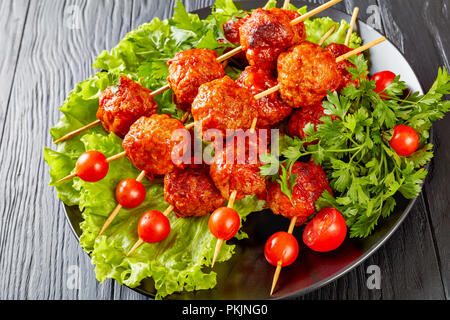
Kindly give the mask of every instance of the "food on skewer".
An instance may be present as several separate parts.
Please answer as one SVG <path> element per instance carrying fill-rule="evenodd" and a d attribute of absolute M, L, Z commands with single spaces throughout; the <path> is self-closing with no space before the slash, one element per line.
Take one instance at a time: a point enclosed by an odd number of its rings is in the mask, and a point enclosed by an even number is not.
<path fill-rule="evenodd" d="M 136 168 L 151 175 L 164 175 L 172 171 L 176 168 L 183 168 L 184 164 L 180 161 L 178 163 L 173 161 L 173 152 L 179 151 L 178 155 L 180 160 L 183 156 L 183 149 L 179 150 L 177 148 L 183 144 L 183 137 L 172 134 L 178 130 L 186 130 L 183 124 L 178 120 L 174 119 L 167 115 L 154 115 L 151 117 L 143 117 L 133 124 L 123 142 L 123 146 L 128 158 Z"/>
<path fill-rule="evenodd" d="M 189 168 L 182 170 L 176 170 L 166 175 L 164 179 L 164 199 L 174 208 L 173 210 L 177 216 L 182 218 L 203 216 L 209 214 L 224 204 L 225 200 L 215 186 L 209 175 L 209 169 L 205 166 L 200 166 L 197 168 Z"/>
<path fill-rule="evenodd" d="M 282 268 L 292 265 L 297 259 L 299 254 L 299 246 L 296 238 L 292 235 L 293 229 L 290 228 L 289 232 L 280 232 L 276 233 L 270 237 L 266 243 L 264 251 L 265 256 L 267 261 L 273 266 L 277 267 L 274 276 L 271 290 L 270 295 L 272 295 L 275 289 Z M 295 220 L 293 219 L 291 225 L 295 225 Z"/>
<path fill-rule="evenodd" d="M 252 121 L 256 116 L 256 102 L 251 92 L 237 85 L 236 82 L 227 76 L 202 85 L 197 96 L 192 105 L 191 111 L 195 122 L 195 127 L 200 130 L 201 136 L 209 129 L 220 130 L 224 135 L 227 129 L 241 129 L 246 130 L 252 126 Z"/>
<path fill-rule="evenodd" d="M 301 22 L 294 27 L 291 23 L 292 20 L 300 16 L 297 12 L 274 8 L 269 10 L 259 9 L 255 9 L 252 13 L 242 24 L 240 28 L 240 39 L 242 47 L 246 54 L 249 64 L 261 68 L 275 69 L 278 55 L 294 45 L 298 44 L 305 40 L 306 34 L 303 22 Z"/>
<path fill-rule="evenodd" d="M 281 54 L 278 59 L 278 80 L 280 87 L 280 93 L 283 100 L 290 106 L 294 108 L 307 107 L 313 106 L 321 102 L 327 94 L 327 91 L 334 91 L 339 88 L 341 81 L 341 75 L 338 69 L 335 57 L 329 52 L 323 49 L 319 45 L 306 41 L 301 44 L 296 46 Z"/>
<path fill-rule="evenodd" d="M 261 198 L 265 199 L 266 189 L 266 179 L 260 173 L 260 168 L 262 164 L 260 160 L 260 155 L 267 152 L 265 150 L 261 151 L 259 145 L 251 140 L 257 140 L 250 138 L 246 142 L 244 148 L 239 148 L 233 143 L 229 143 L 221 150 L 217 151 L 210 167 L 210 175 L 215 184 L 225 199 L 230 199 L 231 195 L 236 191 L 235 200 L 241 200 L 248 195 L 257 195 Z"/>
<path fill-rule="evenodd" d="M 143 87 L 125 76 L 121 76 L 119 85 L 116 87 L 108 87 L 101 95 L 99 99 L 99 107 L 97 113 L 97 117 L 101 122 L 103 126 L 108 132 L 112 132 L 123 139 L 131 127 L 130 126 L 143 116 L 149 117 L 156 113 L 158 106 L 151 94 L 150 90 Z"/>
<path fill-rule="evenodd" d="M 191 105 L 198 93 L 198 90 L 201 85 L 217 79 L 223 78 L 225 75 L 225 71 L 223 65 L 217 61 L 217 55 L 215 51 L 207 49 L 192 49 L 177 53 L 173 59 L 169 60 L 169 76 L 167 80 L 175 94 L 177 106 L 185 111 L 189 110 Z"/>
<path fill-rule="evenodd" d="M 97 151 L 88 151 L 80 156 L 76 163 L 76 167 L 75 171 L 77 176 L 84 181 L 89 182 L 97 182 L 103 179 L 107 175 L 109 168 L 109 163 L 107 158 L 101 153 Z"/>
<path fill-rule="evenodd" d="M 276 92 L 257 100 L 256 106 L 258 121 L 258 126 L 267 126 L 276 124 L 288 117 L 292 112 L 292 108 L 285 104 L 281 99 L 278 92 Z M 277 85 L 277 81 L 270 70 L 257 68 L 259 67 L 249 66 L 244 70 L 236 81 L 238 85 L 249 90 L 254 95 L 258 94 Z"/>
<path fill-rule="evenodd" d="M 316 210 L 315 203 L 325 190 L 332 194 L 333 193 L 326 176 L 325 172 L 322 167 L 316 164 L 312 160 L 308 163 L 297 162 L 292 165 L 292 172 L 288 172 L 288 176 L 296 175 L 295 183 L 292 194 L 292 202 L 287 195 L 282 192 L 280 184 L 276 182 L 269 181 L 267 187 L 267 200 L 270 208 L 274 214 L 281 215 L 289 219 L 297 218 L 297 225 L 303 225 Z"/>
<path fill-rule="evenodd" d="M 121 76 L 118 86 L 112 86 L 105 89 L 99 98 L 99 105 L 97 113 L 97 121 L 85 127 L 71 133 L 55 141 L 57 143 L 64 141 L 98 124 L 102 124 L 106 131 L 111 132 L 122 138 L 127 134 L 131 125 L 138 119 L 143 116 L 149 117 L 157 112 L 158 105 L 153 98 L 151 91 L 130 79 L 125 76 Z"/>

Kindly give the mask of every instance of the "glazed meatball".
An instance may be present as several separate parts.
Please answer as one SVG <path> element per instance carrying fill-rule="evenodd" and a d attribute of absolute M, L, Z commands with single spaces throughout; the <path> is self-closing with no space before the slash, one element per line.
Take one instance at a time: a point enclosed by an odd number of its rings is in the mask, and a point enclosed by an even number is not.
<path fill-rule="evenodd" d="M 173 59 L 169 61 L 169 74 L 168 81 L 175 95 L 175 101 L 178 107 L 186 111 L 188 110 L 197 95 L 199 87 L 203 84 L 225 76 L 225 72 L 222 64 L 217 61 L 217 56 L 215 51 L 207 49 L 192 49 L 177 53 Z"/>
<path fill-rule="evenodd" d="M 178 217 L 197 217 L 207 215 L 223 205 L 225 200 L 215 186 L 209 175 L 209 169 L 205 166 L 198 168 L 188 168 L 184 170 L 176 170 L 166 175 L 164 179 L 164 200 L 174 207 L 174 211 Z"/>
<path fill-rule="evenodd" d="M 215 184 L 225 199 L 229 199 L 233 192 L 237 190 L 237 200 L 241 200 L 248 195 L 256 195 L 261 199 L 265 199 L 266 189 L 266 179 L 260 175 L 260 168 L 262 164 L 259 157 L 261 153 L 258 143 L 254 143 L 250 140 L 245 143 L 245 147 L 242 147 L 235 143 L 229 143 L 221 150 L 217 151 L 210 168 L 210 175 Z"/>
<path fill-rule="evenodd" d="M 202 85 L 197 96 L 192 105 L 192 114 L 196 124 L 196 128 L 201 128 L 201 135 L 210 129 L 216 129 L 225 134 L 227 129 L 241 129 L 245 130 L 251 128 L 253 120 L 257 115 L 256 110 L 256 101 L 250 91 L 239 86 L 229 77 L 225 77 Z"/>
<path fill-rule="evenodd" d="M 340 87 L 342 76 L 338 69 L 334 56 L 328 51 L 315 44 L 306 41 L 301 44 L 294 47 L 279 56 L 278 63 L 278 80 L 280 87 L 280 93 L 283 100 L 290 106 L 294 108 L 307 107 L 313 106 L 321 102 L 327 96 L 327 90 L 334 91 Z"/>
<path fill-rule="evenodd" d="M 296 110 L 291 117 L 288 124 L 287 133 L 291 136 L 295 136 L 303 140 L 306 136 L 304 130 L 307 124 L 312 123 L 315 129 L 317 128 L 317 125 L 322 124 L 321 118 L 325 116 L 324 109 L 321 102 L 320 104 L 311 107 L 307 107 Z M 335 115 L 330 117 L 334 120 L 338 118 Z"/>
<path fill-rule="evenodd" d="M 97 118 L 101 121 L 103 126 L 108 132 L 112 132 L 122 138 L 127 134 L 132 124 L 142 116 L 149 117 L 157 112 L 158 105 L 153 98 L 149 89 L 143 87 L 125 76 L 121 76 L 119 85 L 116 87 L 109 87 L 100 95 L 99 102 L 99 107 L 97 113 Z"/>
<path fill-rule="evenodd" d="M 172 171 L 176 168 L 183 168 L 183 162 L 182 158 L 188 147 L 189 143 L 184 146 L 184 140 L 182 136 L 178 134 L 172 135 L 177 129 L 181 133 L 187 131 L 179 120 L 173 119 L 167 115 L 154 115 L 150 117 L 142 117 L 135 123 L 131 127 L 123 142 L 123 147 L 129 159 L 137 169 L 144 171 L 150 175 L 163 175 Z"/>
<path fill-rule="evenodd" d="M 250 65 L 259 67 L 265 69 L 275 69 L 278 56 L 290 47 L 300 43 L 305 40 L 305 33 L 299 34 L 301 26 L 292 26 L 290 16 L 296 13 L 287 13 L 288 10 L 274 8 L 269 10 L 259 9 L 254 10 L 250 16 L 245 21 L 240 28 L 240 38 L 243 49 L 246 53 L 247 58 Z"/>
<path fill-rule="evenodd" d="M 269 126 L 278 123 L 289 116 L 292 112 L 292 108 L 286 105 L 281 99 L 278 92 L 272 94 L 257 100 L 256 107 L 258 118 L 258 126 Z M 250 66 L 244 70 L 236 81 L 238 85 L 251 91 L 253 96 L 277 85 L 277 81 L 269 70 L 264 70 L 257 67 Z"/>
<path fill-rule="evenodd" d="M 289 198 L 281 190 L 281 185 L 277 182 L 268 182 L 267 193 L 267 200 L 271 210 L 278 215 L 282 215 L 289 219 L 297 217 L 297 225 L 303 225 L 316 210 L 315 203 L 322 194 L 326 190 L 332 194 L 332 191 L 330 187 L 325 173 L 321 166 L 317 165 L 312 161 L 308 163 L 297 162 L 293 165 L 292 174 L 297 175 L 296 184 L 293 189 L 292 199 L 295 205 L 294 207 Z"/>
<path fill-rule="evenodd" d="M 346 68 L 355 68 L 356 66 L 347 60 L 345 60 L 338 63 L 338 70 L 340 71 L 342 78 L 341 84 L 337 91 L 339 91 L 346 87 L 350 85 L 354 85 L 355 87 L 359 87 L 359 79 L 353 79 L 352 74 Z M 326 49 L 333 54 L 335 58 L 337 58 L 353 50 L 352 49 L 342 44 L 331 43 Z"/>

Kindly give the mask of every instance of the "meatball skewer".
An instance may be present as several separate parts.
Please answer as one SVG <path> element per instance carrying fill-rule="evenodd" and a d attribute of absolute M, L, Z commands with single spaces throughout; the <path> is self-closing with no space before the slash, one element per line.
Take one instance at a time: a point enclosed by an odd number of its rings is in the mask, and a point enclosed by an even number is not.
<path fill-rule="evenodd" d="M 210 175 L 212 179 L 224 198 L 229 200 L 227 208 L 234 213 L 234 216 L 238 217 L 237 212 L 233 210 L 234 202 L 242 199 L 247 195 L 261 195 L 266 189 L 266 179 L 260 175 L 259 169 L 262 165 L 259 159 L 259 140 L 256 144 L 251 140 L 244 145 L 244 150 L 236 150 L 234 143 L 216 153 L 210 168 Z M 214 267 L 224 241 L 232 238 L 236 234 L 231 234 L 225 239 L 217 238 L 217 243 L 212 263 L 212 267 Z M 256 123 L 255 121 L 250 130 L 251 134 L 255 136 Z M 236 162 L 238 158 L 243 158 L 241 156 L 245 156 L 245 162 L 241 164 Z M 256 151 L 256 159 L 250 159 L 251 155 L 251 151 Z M 229 163 L 229 151 L 233 156 L 233 163 Z M 214 213 L 210 218 L 214 220 Z"/>

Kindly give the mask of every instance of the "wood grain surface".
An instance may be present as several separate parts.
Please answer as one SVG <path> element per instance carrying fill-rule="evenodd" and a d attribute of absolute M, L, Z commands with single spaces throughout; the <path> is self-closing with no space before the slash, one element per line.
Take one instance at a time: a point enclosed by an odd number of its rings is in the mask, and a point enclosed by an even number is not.
<path fill-rule="evenodd" d="M 43 159 L 42 152 L 44 146 L 51 146 L 49 128 L 56 123 L 60 115 L 58 109 L 72 88 L 93 73 L 91 65 L 95 57 L 104 49 L 110 49 L 128 32 L 155 17 L 168 18 L 173 14 L 174 0 L 2 0 L 0 4 L 0 72 L 0 131 L 1 176 L 3 182 L 0 186 L 0 299 L 148 299 L 112 281 L 98 284 L 88 257 L 79 246 L 64 218 L 64 210 L 53 189 L 48 187 L 49 179 L 48 168 Z M 331 284 L 299 299 L 450 299 L 450 193 L 446 183 L 450 176 L 450 117 L 434 125 L 436 153 L 424 192 L 400 228 L 388 242 L 363 264 Z M 360 19 L 376 27 L 398 46 L 412 65 L 425 90 L 431 86 L 439 66 L 445 66 L 450 70 L 449 0 L 344 0 L 336 8 L 351 14 L 355 5 L 360 7 Z M 381 290 L 367 290 L 367 267 L 376 264 L 381 268 Z M 184 4 L 189 11 L 212 5 L 214 0 L 184 0 Z M 79 288 L 73 288 L 72 283 L 74 270 L 80 271 Z"/>

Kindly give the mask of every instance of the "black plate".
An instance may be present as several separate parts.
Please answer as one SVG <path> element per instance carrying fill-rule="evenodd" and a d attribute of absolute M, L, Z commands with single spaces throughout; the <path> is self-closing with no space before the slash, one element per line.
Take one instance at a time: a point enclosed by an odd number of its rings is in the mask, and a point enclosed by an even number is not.
<path fill-rule="evenodd" d="M 287 230 L 289 222 L 284 218 L 274 215 L 269 212 L 264 212 L 251 215 L 243 228 L 249 234 L 249 239 L 237 242 L 236 253 L 230 261 L 218 265 L 215 270 L 218 274 L 217 285 L 215 289 L 190 293 L 183 293 L 172 295 L 168 299 L 268 299 L 274 270 L 265 260 L 263 251 L 266 240 L 275 232 L 282 230 Z M 405 218 L 414 204 L 416 200 L 408 201 L 399 197 L 395 212 L 379 226 L 371 236 L 362 240 L 349 239 L 336 251 L 326 254 L 315 253 L 301 245 L 300 257 L 294 265 L 283 269 L 274 298 L 284 298 L 298 296 L 315 290 L 340 277 L 360 264 L 378 249 L 385 242 L 389 239 Z M 372 73 L 384 70 L 390 70 L 400 75 L 413 91 L 423 92 L 418 79 L 411 67 L 399 50 L 391 42 L 387 42 L 370 49 L 371 69 Z M 82 234 L 79 225 L 82 219 L 80 211 L 75 207 L 66 207 L 67 217 L 77 238 Z M 381 34 L 366 24 L 359 22 L 357 26 L 359 32 L 365 43 L 379 38 Z M 139 288 L 135 289 L 139 292 L 150 297 L 154 297 L 155 293 L 154 285 L 152 279 L 146 279 Z M 331 8 L 318 16 L 328 16 L 337 21 L 344 19 L 349 21 L 351 17 L 344 13 Z M 264 1 L 246 1 L 239 4 L 243 9 L 248 10 L 260 7 Z M 210 12 L 210 7 L 195 11 L 203 20 Z M 298 7 L 308 4 L 301 1 L 291 1 Z M 301 231 L 299 227 L 295 234 L 296 238 L 301 240 Z M 310 8 L 315 6 L 308 3 Z"/>

